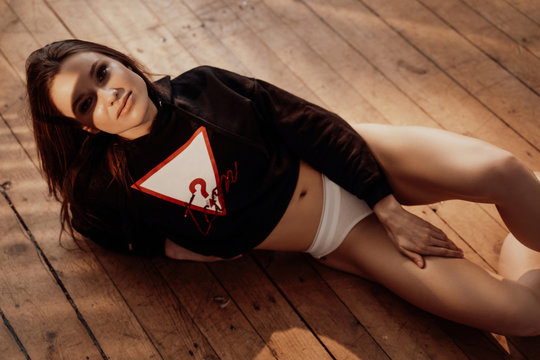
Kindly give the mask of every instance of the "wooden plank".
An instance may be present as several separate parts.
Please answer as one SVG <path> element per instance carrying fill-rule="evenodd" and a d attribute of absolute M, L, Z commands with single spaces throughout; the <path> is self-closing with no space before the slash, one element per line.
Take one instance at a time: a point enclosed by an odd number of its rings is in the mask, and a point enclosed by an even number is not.
<path fill-rule="evenodd" d="M 30 124 L 28 117 L 28 113 L 24 99 L 26 99 L 26 89 L 24 85 L 25 73 L 25 65 L 26 57 L 38 46 L 34 39 L 24 26 L 18 17 L 3 0 L 0 3 L 0 22 L 1 26 L 0 37 L 0 53 L 4 56 L 0 56 L 0 81 L 4 86 L 0 91 L 0 113 L 9 124 L 10 129 L 33 162 L 37 166 L 38 161 L 35 149 L 35 143 L 32 132 L 28 131 Z"/>
<path fill-rule="evenodd" d="M 89 336 L 87 330 L 79 320 L 72 306 L 57 283 L 50 269 L 22 228 L 6 200 L 2 197 L 0 230 L 2 234 L 0 257 L 2 268 L 0 279 L 1 294 L 0 307 L 10 322 L 15 332 L 31 358 L 77 358 L 82 355 L 94 359 L 101 358 L 100 353 Z M 11 188 L 8 192 L 18 210 L 17 192 L 25 192 L 29 197 L 32 193 L 32 189 L 36 187 L 36 178 L 29 175 L 24 168 L 25 155 L 10 133 L 3 120 L 0 124 L 0 156 L 2 168 L 0 183 L 11 181 Z M 25 213 L 21 210 L 21 215 L 26 218 Z"/>
<path fill-rule="evenodd" d="M 540 22 L 535 23 L 524 14 L 518 11 L 506 1 L 500 0 L 485 1 L 479 0 L 464 0 L 470 7 L 474 9 L 492 23 L 503 31 L 515 41 L 522 46 L 527 49 L 538 58 L 540 58 Z M 530 13 L 535 16 L 539 13 L 538 5 L 535 1 L 531 1 L 530 7 L 534 6 L 536 9 Z"/>
<path fill-rule="evenodd" d="M 273 351 L 267 346 L 239 309 L 234 300 L 212 275 L 205 264 L 188 262 L 161 260 L 157 259 L 155 264 L 185 309 L 201 330 L 220 359 L 275 359 Z"/>
<path fill-rule="evenodd" d="M 193 58 L 174 38 L 167 29 L 163 27 L 156 17 L 149 13 L 142 2 L 122 0 L 116 1 L 99 0 L 88 2 L 89 7 L 93 9 L 95 13 L 111 30 L 127 48 L 130 54 L 136 58 L 152 72 L 158 74 L 179 74 L 197 65 L 197 63 Z"/>
<path fill-rule="evenodd" d="M 34 39 L 30 35 L 16 14 L 11 9 L 4 0 L 0 0 L 0 48 L 2 52 L 11 65 L 15 68 L 17 74 L 22 81 L 25 77 L 25 61 L 30 52 L 37 48 L 37 45 Z"/>
<path fill-rule="evenodd" d="M 540 336 L 535 337 L 509 338 L 510 342 L 509 346 L 512 359 L 522 356 L 527 359 L 532 360 L 540 360 Z"/>
<path fill-rule="evenodd" d="M 311 331 L 302 321 L 275 287 L 256 265 L 249 256 L 244 256 L 241 260 L 211 264 L 210 268 L 227 292 L 234 300 L 236 304 L 278 359 L 330 359 L 331 357 Z"/>
<path fill-rule="evenodd" d="M 235 55 L 232 51 L 225 46 L 214 34 L 206 28 L 205 23 L 198 18 L 195 13 L 181 2 L 171 2 L 167 0 L 151 0 L 146 2 L 147 5 L 159 19 L 163 26 L 168 29 L 178 42 L 182 44 L 196 60 L 200 64 L 206 64 L 226 69 L 247 75 L 251 75 L 249 71 Z M 178 75 L 170 73 L 173 76 Z"/>
<path fill-rule="evenodd" d="M 382 21 L 360 2 L 349 0 L 333 0 L 329 3 L 318 0 L 306 0 L 306 4 L 319 16 L 324 17 L 329 25 L 361 53 L 394 83 L 445 129 L 482 139 L 507 149 L 515 154 L 532 168 L 540 168 L 540 154 L 479 103 L 438 69 L 397 34 L 386 26 Z M 374 44 L 384 44 L 384 46 L 374 46 Z"/>
<path fill-rule="evenodd" d="M 217 13 L 215 12 L 225 11 L 226 7 L 221 1 L 207 0 L 197 0 L 191 1 L 191 0 L 186 3 L 196 14 L 208 14 L 206 15 Z"/>
<path fill-rule="evenodd" d="M 43 0 L 4 0 L 6 3 L 19 18 L 26 28 L 34 37 L 38 43 L 42 46 L 51 42 L 74 37 L 65 27 L 58 18 L 51 10 Z"/>
<path fill-rule="evenodd" d="M 537 96 L 540 92 L 540 71 L 537 70 L 540 65 L 540 60 L 510 38 L 503 32 L 461 1 L 453 0 L 449 1 L 429 0 L 419 0 L 423 4 L 428 7 L 465 38 L 471 42 L 477 47 L 536 92 Z"/>
<path fill-rule="evenodd" d="M 526 0 L 506 0 L 510 5 L 527 17 L 536 23 L 540 25 L 540 7 L 538 3 L 534 1 Z"/>
<path fill-rule="evenodd" d="M 92 244 L 91 246 L 125 301 L 158 351 L 160 356 L 165 359 L 177 359 L 181 358 L 200 359 L 217 359 L 218 356 L 173 292 L 157 270 L 152 260 L 128 255 L 124 255 L 111 252 Z M 126 344 L 119 344 L 120 349 Z M 197 277 L 196 273 L 191 275 Z M 181 292 L 182 288 L 177 290 Z"/>
<path fill-rule="evenodd" d="M 289 27 L 289 31 L 295 32 L 299 37 L 331 66 L 356 92 L 360 94 L 371 104 L 391 123 L 395 125 L 418 125 L 434 127 L 439 125 L 403 92 L 373 64 L 369 62 L 344 39 L 322 20 L 304 4 L 300 2 L 291 2 L 287 0 L 276 0 L 264 2 Z M 359 122 L 355 114 L 352 118 L 345 119 L 352 123 Z M 341 107 L 336 111 L 341 114 Z"/>
<path fill-rule="evenodd" d="M 47 0 L 48 4 L 75 37 L 81 39 L 100 43 L 111 47 L 123 52 L 127 52 L 126 48 L 109 26 L 100 19 L 86 1 L 82 0 Z"/>
<path fill-rule="evenodd" d="M 14 360 L 22 360 L 28 357 L 26 351 L 22 345 L 17 343 L 19 340 L 17 335 L 14 331 L 10 322 L 1 309 L 0 310 L 3 319 L 3 323 L 0 327 L 0 354 L 7 359 Z M 6 210 L 7 206 L 3 202 L 0 206 L 3 210 L 0 209 L 0 213 L 9 212 L 9 210 Z M 5 216 L 12 216 L 9 213 Z"/>
<path fill-rule="evenodd" d="M 505 344 L 505 339 L 498 339 L 499 335 L 485 333 L 480 330 L 455 323 L 442 319 L 438 319 L 439 327 L 447 334 L 452 337 L 454 341 L 467 356 L 468 359 L 480 360 L 491 359 L 509 359 L 507 354 L 511 354 L 512 360 L 525 360 L 525 357 L 518 351 L 510 351 L 508 346 L 501 346 L 501 343 Z"/>
<path fill-rule="evenodd" d="M 220 3 L 221 8 L 214 5 L 205 6 L 199 1 L 184 1 L 184 4 L 192 10 L 198 18 L 212 34 L 222 42 L 246 67 L 248 71 L 256 77 L 264 79 L 304 98 L 320 105 L 324 105 L 321 99 L 316 96 L 279 58 L 275 53 L 259 39 L 255 33 L 242 22 L 238 21 L 238 17 L 227 7 Z M 217 7 L 218 11 L 213 9 Z"/>
<path fill-rule="evenodd" d="M 25 90 L 20 80 L 14 72 L 3 53 L 5 49 L 2 49 L 2 54 L 0 54 L 0 82 L 3 86 L 0 89 L 0 113 L 4 114 L 9 108 L 23 99 L 25 94 Z"/>
<path fill-rule="evenodd" d="M 28 155 L 32 160 L 35 166 L 37 166 L 37 154 L 35 150 L 35 143 L 32 132 L 29 131 L 29 121 L 27 117 L 27 109 L 25 105 L 26 90 L 23 84 L 16 74 L 13 68 L 8 63 L 0 53 L 0 83 L 4 84 L 0 90 L 0 116 L 9 124 L 10 131 L 16 136 L 17 140 L 23 147 Z M 0 48 L 0 52 L 4 52 L 4 49 Z"/>
<path fill-rule="evenodd" d="M 346 82 L 344 78 L 337 74 L 325 60 L 305 43 L 299 36 L 292 31 L 263 3 L 250 3 L 248 7 L 239 6 L 235 0 L 223 0 L 228 5 L 230 10 L 254 32 L 283 62 L 289 68 L 321 99 L 323 99 L 325 107 L 330 110 L 340 109 L 340 115 L 348 119 L 354 119 L 360 122 L 373 122 L 380 123 L 385 121 L 382 115 Z"/>
<path fill-rule="evenodd" d="M 477 49 L 423 6 L 415 1 L 391 1 L 365 0 L 366 4 L 374 11 L 402 37 L 415 46 L 425 56 L 436 64 L 444 73 L 448 75 L 468 92 L 470 99 L 477 99 L 496 114 L 503 121 L 539 150 L 540 148 L 540 120 L 536 114 L 540 114 L 540 99 L 537 95 Z M 531 66 L 540 69 L 540 61 L 536 60 Z M 435 31 L 428 31 L 428 29 L 438 29 Z"/>
<path fill-rule="evenodd" d="M 24 100 L 26 100 L 26 89 L 24 84 L 25 78 L 25 64 L 26 58 L 31 52 L 39 47 L 38 43 L 28 31 L 20 19 L 12 10 L 4 0 L 0 0 L 0 24 L 1 28 L 0 37 L 0 53 L 4 56 L 0 56 L 0 82 L 5 86 L 0 89 L 0 113 L 9 124 L 10 129 L 16 137 L 18 141 L 23 147 L 35 166 L 38 166 L 37 154 L 35 150 L 35 143 L 32 132 L 28 130 L 30 125 L 29 113 Z"/>
<path fill-rule="evenodd" d="M 313 269 L 307 255 L 294 253 L 258 252 L 254 254 L 257 262 L 272 279 L 284 295 L 325 346 L 335 359 L 390 359 L 384 351 L 370 335 L 359 321 L 342 302 L 341 300 Z M 358 299 L 359 303 L 363 301 L 362 297 Z"/>

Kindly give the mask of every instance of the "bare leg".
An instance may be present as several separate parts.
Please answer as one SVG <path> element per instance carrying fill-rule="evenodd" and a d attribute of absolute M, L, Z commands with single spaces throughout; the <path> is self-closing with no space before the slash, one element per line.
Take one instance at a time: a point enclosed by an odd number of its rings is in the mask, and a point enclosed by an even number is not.
<path fill-rule="evenodd" d="M 534 251 L 526 247 L 522 244 L 510 233 L 505 240 L 501 250 L 499 261 L 499 273 L 506 278 L 516 281 L 537 291 L 540 296 L 540 252 Z M 540 172 L 536 172 L 535 174 L 540 180 Z"/>
<path fill-rule="evenodd" d="M 540 183 L 533 173 L 508 152 L 482 141 L 437 129 L 418 127 L 401 127 L 373 124 L 358 124 L 354 127 L 368 143 L 371 149 L 384 169 L 395 191 L 396 198 L 404 204 L 426 204 L 448 199 L 458 199 L 496 204 L 503 219 L 512 233 L 528 247 L 540 252 Z"/>
<path fill-rule="evenodd" d="M 518 283 L 487 272 L 469 261 L 464 259 L 433 257 L 426 258 L 426 269 L 420 269 L 398 252 L 375 216 L 371 215 L 356 225 L 339 248 L 321 261 L 326 265 L 375 280 L 406 300 L 424 309 L 442 317 L 471 326 L 507 335 L 528 336 L 540 335 L 540 296 L 531 289 Z"/>

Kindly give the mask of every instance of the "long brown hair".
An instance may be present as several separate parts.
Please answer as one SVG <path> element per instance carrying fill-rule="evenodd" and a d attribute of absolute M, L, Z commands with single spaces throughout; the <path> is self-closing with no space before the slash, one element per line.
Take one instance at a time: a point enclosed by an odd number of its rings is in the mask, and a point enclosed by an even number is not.
<path fill-rule="evenodd" d="M 67 228 L 73 236 L 72 218 L 77 218 L 77 222 L 88 225 L 92 224 L 93 218 L 87 208 L 84 194 L 76 194 L 75 189 L 76 183 L 88 184 L 92 172 L 89 168 L 105 162 L 112 177 L 127 187 L 125 155 L 119 146 L 114 146 L 118 140 L 117 136 L 104 133 L 91 134 L 83 130 L 75 120 L 62 115 L 52 102 L 50 95 L 51 82 L 60 70 L 63 61 L 71 55 L 83 52 L 94 52 L 102 54 L 120 62 L 138 75 L 145 81 L 149 96 L 154 99 L 158 96 L 158 90 L 148 77 L 140 64 L 133 59 L 118 51 L 100 44 L 74 39 L 51 43 L 33 52 L 26 61 L 27 90 L 35 140 L 41 165 L 47 181 L 49 192 L 62 203 L 60 216 L 63 230 Z"/>

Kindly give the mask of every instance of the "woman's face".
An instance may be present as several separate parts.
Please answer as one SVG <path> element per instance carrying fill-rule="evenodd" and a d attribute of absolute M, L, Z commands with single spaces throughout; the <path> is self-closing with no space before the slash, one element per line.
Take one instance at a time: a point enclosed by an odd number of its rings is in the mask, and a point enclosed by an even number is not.
<path fill-rule="evenodd" d="M 84 130 L 94 133 L 100 131 L 118 135 L 128 139 L 134 139 L 147 134 L 157 113 L 157 109 L 149 97 L 146 84 L 142 78 L 119 62 L 103 54 L 91 52 L 82 52 L 70 56 L 63 61 L 59 72 L 52 80 L 50 94 L 53 103 L 63 115 L 72 118 L 79 122 Z"/>

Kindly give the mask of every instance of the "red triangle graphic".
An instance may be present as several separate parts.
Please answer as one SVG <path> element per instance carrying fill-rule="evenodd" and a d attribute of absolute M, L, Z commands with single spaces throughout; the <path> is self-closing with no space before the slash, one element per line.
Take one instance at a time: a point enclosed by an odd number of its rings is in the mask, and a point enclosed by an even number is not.
<path fill-rule="evenodd" d="M 189 140 L 144 176 L 133 184 L 131 187 L 161 199 L 187 207 L 193 210 L 197 210 L 212 215 L 225 215 L 226 211 L 222 192 L 220 188 L 218 170 L 205 127 L 199 127 Z"/>

